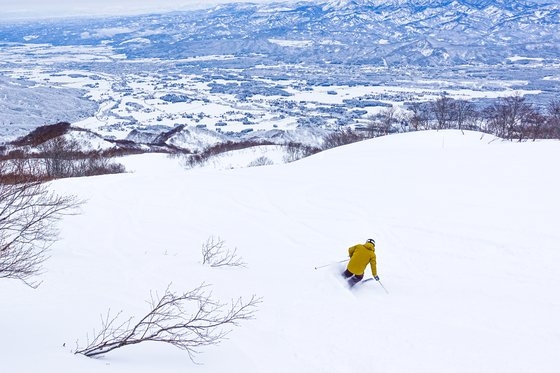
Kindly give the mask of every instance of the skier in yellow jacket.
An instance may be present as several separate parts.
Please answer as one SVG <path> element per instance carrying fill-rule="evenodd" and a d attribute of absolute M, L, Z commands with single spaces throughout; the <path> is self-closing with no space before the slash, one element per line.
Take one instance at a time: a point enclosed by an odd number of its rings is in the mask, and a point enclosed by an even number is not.
<path fill-rule="evenodd" d="M 370 264 L 372 274 L 375 280 L 379 281 L 376 264 L 375 243 L 374 239 L 369 239 L 363 244 L 358 244 L 351 247 L 348 250 L 350 258 L 347 268 L 343 273 L 343 275 L 348 281 L 350 286 L 353 286 L 363 279 L 365 270 L 368 264 Z"/>

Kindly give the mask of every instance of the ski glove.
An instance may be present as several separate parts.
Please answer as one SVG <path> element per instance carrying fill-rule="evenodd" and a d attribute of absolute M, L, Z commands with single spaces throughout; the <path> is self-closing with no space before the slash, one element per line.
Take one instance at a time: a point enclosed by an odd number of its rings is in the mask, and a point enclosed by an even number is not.
<path fill-rule="evenodd" d="M 377 276 L 374 276 L 374 279 L 377 281 L 379 281 L 379 276 L 375 275 Z"/>

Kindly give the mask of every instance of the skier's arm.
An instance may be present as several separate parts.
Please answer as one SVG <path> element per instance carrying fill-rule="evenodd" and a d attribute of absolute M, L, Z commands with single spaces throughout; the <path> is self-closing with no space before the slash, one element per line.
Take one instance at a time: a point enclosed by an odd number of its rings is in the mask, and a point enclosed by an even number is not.
<path fill-rule="evenodd" d="M 356 250 L 356 246 L 353 246 L 348 249 L 349 253 L 349 257 L 351 258 L 352 257 L 355 250 Z"/>
<path fill-rule="evenodd" d="M 377 276 L 376 258 L 375 252 L 371 258 L 369 263 L 370 263 L 372 274 L 375 279 Z"/>

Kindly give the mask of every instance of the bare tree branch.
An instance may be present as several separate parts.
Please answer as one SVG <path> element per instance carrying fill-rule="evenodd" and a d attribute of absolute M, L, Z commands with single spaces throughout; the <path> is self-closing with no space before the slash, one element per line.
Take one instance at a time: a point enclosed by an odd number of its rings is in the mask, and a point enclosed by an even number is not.
<path fill-rule="evenodd" d="M 51 244 L 57 239 L 58 231 L 55 224 L 62 216 L 75 213 L 80 203 L 74 196 L 61 196 L 49 191 L 42 182 L 28 182 L 19 184 L 0 184 L 0 278 L 12 278 L 21 280 L 34 288 L 39 284 L 28 281 L 32 277 L 41 273 L 41 265 L 47 258 L 47 251 Z M 0 172 L 4 171 L 0 164 Z"/>
<path fill-rule="evenodd" d="M 213 267 L 229 266 L 240 267 L 245 267 L 246 263 L 237 254 L 237 248 L 232 250 L 224 248 L 225 242 L 219 238 L 210 237 L 203 245 L 202 248 L 203 264 L 207 264 Z"/>
<path fill-rule="evenodd" d="M 91 357 L 101 355 L 122 347 L 149 341 L 167 343 L 188 352 L 190 358 L 194 361 L 194 357 L 200 347 L 219 344 L 231 330 L 227 326 L 237 326 L 240 321 L 253 319 L 257 307 L 262 300 L 254 295 L 245 303 L 240 297 L 228 304 L 213 300 L 207 284 L 202 284 L 196 288 L 183 294 L 173 293 L 168 286 L 162 297 L 152 294 L 149 303 L 150 311 L 135 324 L 131 323 L 132 318 L 122 322 L 118 321 L 120 313 L 113 318 L 109 317 L 110 311 L 102 320 L 102 326 L 99 332 L 94 332 L 94 339 L 85 347 L 76 349 L 75 353 Z"/>
<path fill-rule="evenodd" d="M 501 138 L 510 139 L 519 138 L 521 141 L 525 135 L 523 129 L 529 119 L 535 112 L 534 108 L 531 104 L 527 103 L 525 98 L 518 94 L 512 96 L 500 98 L 497 102 L 484 110 L 484 113 L 489 123 L 489 128 L 492 133 Z"/>
<path fill-rule="evenodd" d="M 433 113 L 437 122 L 437 130 L 451 128 L 451 124 L 454 119 L 455 109 L 455 101 L 451 98 L 450 98 L 446 92 L 443 92 L 438 99 L 431 104 Z"/>

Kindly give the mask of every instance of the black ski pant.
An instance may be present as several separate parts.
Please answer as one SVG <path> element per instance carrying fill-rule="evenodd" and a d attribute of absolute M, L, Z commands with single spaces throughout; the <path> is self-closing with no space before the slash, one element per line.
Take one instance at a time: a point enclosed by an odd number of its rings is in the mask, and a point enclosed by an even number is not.
<path fill-rule="evenodd" d="M 364 275 L 356 275 L 351 272 L 347 269 L 341 274 L 347 279 L 350 285 L 350 286 L 354 286 L 357 283 L 363 279 Z"/>

